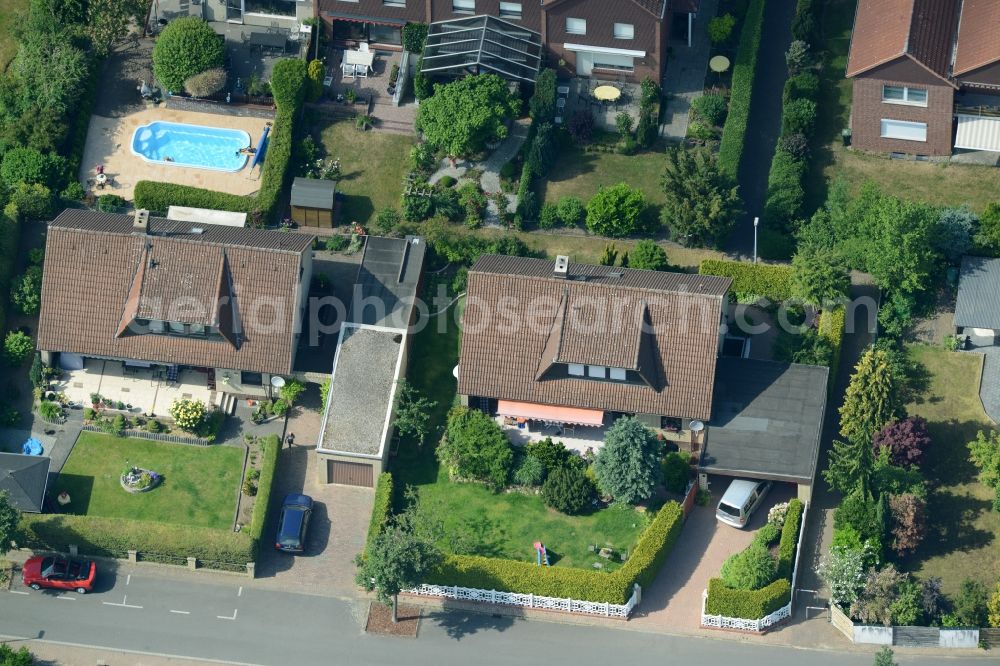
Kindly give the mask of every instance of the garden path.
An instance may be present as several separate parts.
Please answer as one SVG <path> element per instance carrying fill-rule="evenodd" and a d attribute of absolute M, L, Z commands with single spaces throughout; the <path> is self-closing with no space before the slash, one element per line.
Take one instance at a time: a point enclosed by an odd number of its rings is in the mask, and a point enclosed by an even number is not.
<path fill-rule="evenodd" d="M 707 31 L 707 23 L 716 15 L 718 0 L 702 0 L 700 10 L 692 25 L 692 43 L 690 47 L 685 43 L 675 41 L 671 42 L 672 54 L 668 59 L 663 78 L 662 87 L 663 94 L 667 98 L 664 117 L 666 121 L 662 124 L 660 134 L 668 140 L 679 141 L 685 138 L 689 123 L 689 112 L 692 101 L 703 94 L 708 63 L 711 52 L 711 45 Z"/>
<path fill-rule="evenodd" d="M 985 355 L 980 388 L 980 396 L 984 409 L 991 420 L 995 423 L 1000 424 L 1000 347 L 994 346 L 976 347 L 975 352 Z"/>

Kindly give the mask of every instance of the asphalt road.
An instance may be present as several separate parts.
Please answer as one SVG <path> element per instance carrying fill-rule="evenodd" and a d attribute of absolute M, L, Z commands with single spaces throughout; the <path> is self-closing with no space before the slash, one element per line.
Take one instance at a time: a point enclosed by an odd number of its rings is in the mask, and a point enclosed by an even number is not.
<path fill-rule="evenodd" d="M 666 636 L 598 627 L 557 624 L 475 614 L 433 613 L 422 621 L 418 640 L 370 636 L 361 631 L 360 606 L 338 599 L 244 586 L 235 578 L 231 584 L 208 584 L 191 579 L 125 573 L 105 577 L 105 585 L 89 595 L 27 590 L 16 580 L 10 592 L 0 592 L 0 635 L 240 664 L 309 666 L 323 664 L 483 664 L 540 663 L 559 664 L 658 663 L 737 664 L 741 666 L 828 665 L 832 666 L 871 665 L 870 654 L 807 651 L 728 640 Z M 903 664 L 940 664 L 943 658 L 898 659 Z"/>

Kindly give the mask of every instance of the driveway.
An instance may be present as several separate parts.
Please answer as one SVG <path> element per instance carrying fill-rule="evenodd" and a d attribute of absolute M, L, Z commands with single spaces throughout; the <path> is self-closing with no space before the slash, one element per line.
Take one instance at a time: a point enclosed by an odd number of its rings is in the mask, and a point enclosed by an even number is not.
<path fill-rule="evenodd" d="M 663 565 L 653 585 L 643 591 L 642 601 L 636 614 L 630 622 L 655 630 L 676 633 L 695 633 L 701 631 L 700 620 L 702 596 L 710 578 L 717 576 L 724 561 L 731 555 L 744 549 L 752 540 L 754 531 L 766 523 L 768 510 L 777 503 L 787 501 L 796 495 L 792 484 L 776 484 L 752 517 L 748 528 L 741 530 L 720 523 L 715 517 L 715 507 L 730 482 L 728 478 L 711 476 L 712 502 L 706 507 L 695 506 L 689 515 L 678 543 Z"/>
<path fill-rule="evenodd" d="M 258 581 L 266 585 L 272 584 L 284 590 L 351 598 L 357 594 L 358 589 L 354 582 L 355 569 L 354 558 L 363 549 L 373 505 L 374 490 L 366 488 L 317 484 L 315 445 L 297 444 L 282 450 L 272 496 L 272 519 L 267 527 L 256 571 Z M 269 535 L 274 533 L 280 501 L 287 493 L 305 493 L 313 498 L 315 503 L 304 555 L 290 555 L 270 549 Z M 296 441 L 302 442 L 297 432 Z"/>

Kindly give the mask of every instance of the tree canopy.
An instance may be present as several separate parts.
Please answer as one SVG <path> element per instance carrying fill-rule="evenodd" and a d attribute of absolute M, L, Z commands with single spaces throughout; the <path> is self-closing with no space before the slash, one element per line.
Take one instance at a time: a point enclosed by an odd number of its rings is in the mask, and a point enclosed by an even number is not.
<path fill-rule="evenodd" d="M 462 157 L 483 151 L 488 143 L 503 140 L 507 135 L 506 121 L 517 115 L 520 109 L 520 99 L 511 92 L 506 81 L 493 73 L 474 76 L 469 76 L 447 84 L 434 85 L 434 95 L 421 102 L 416 121 L 416 128 L 423 133 L 428 143 L 444 151 L 452 157 Z"/>
<path fill-rule="evenodd" d="M 394 623 L 397 619 L 398 594 L 405 589 L 413 588 L 420 583 L 424 575 L 440 562 L 441 554 L 431 541 L 397 525 L 378 534 L 369 546 L 365 557 L 359 556 L 356 561 L 359 567 L 356 578 L 357 583 L 369 591 L 375 591 L 378 599 L 381 603 L 392 606 L 392 619 Z"/>
<path fill-rule="evenodd" d="M 669 229 L 673 239 L 685 245 L 718 247 L 727 237 L 742 209 L 742 204 L 735 181 L 719 169 L 715 156 L 706 151 L 673 148 L 667 152 L 667 163 L 661 182 L 666 199 L 662 212 L 662 221 Z"/>
<path fill-rule="evenodd" d="M 833 249 L 808 244 L 799 248 L 792 261 L 792 287 L 794 295 L 811 305 L 822 307 L 831 302 L 838 302 L 847 297 L 850 284 L 850 278 L 843 258 Z"/>
<path fill-rule="evenodd" d="M 208 23 L 198 17 L 181 17 L 169 22 L 157 39 L 152 55 L 154 74 L 159 83 L 169 91 L 182 91 L 186 80 L 209 69 L 224 66 L 225 47 L 223 42 Z"/>
<path fill-rule="evenodd" d="M 647 203 L 642 191 L 622 182 L 615 185 L 600 188 L 587 204 L 586 225 L 592 233 L 605 236 L 620 237 L 633 233 L 639 227 L 642 214 L 646 208 Z"/>
<path fill-rule="evenodd" d="M 594 463 L 594 471 L 601 489 L 614 497 L 616 501 L 634 504 L 649 499 L 661 477 L 660 460 L 663 448 L 652 431 L 634 418 L 624 417 L 617 420 L 607 431 L 604 443 Z"/>
<path fill-rule="evenodd" d="M 651 240 L 645 239 L 638 242 L 629 255 L 629 267 L 639 269 L 663 271 L 670 268 L 667 255 L 664 249 Z"/>
<path fill-rule="evenodd" d="M 12 541 L 17 537 L 20 518 L 20 511 L 11 503 L 10 498 L 6 491 L 0 491 L 0 556 L 5 556 L 10 550 Z"/>
<path fill-rule="evenodd" d="M 844 402 L 840 409 L 841 425 L 840 434 L 852 441 L 870 443 L 875 434 L 888 422 L 900 416 L 902 411 L 894 366 L 886 350 L 871 348 L 862 355 L 856 366 L 847 389 Z"/>

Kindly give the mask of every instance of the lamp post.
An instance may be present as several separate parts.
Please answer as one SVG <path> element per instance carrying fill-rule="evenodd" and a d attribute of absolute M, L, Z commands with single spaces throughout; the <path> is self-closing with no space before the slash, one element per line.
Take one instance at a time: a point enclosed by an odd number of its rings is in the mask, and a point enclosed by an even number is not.
<path fill-rule="evenodd" d="M 759 217 L 754 217 L 754 234 L 753 257 L 753 263 L 757 264 L 757 239 L 758 233 Z"/>

